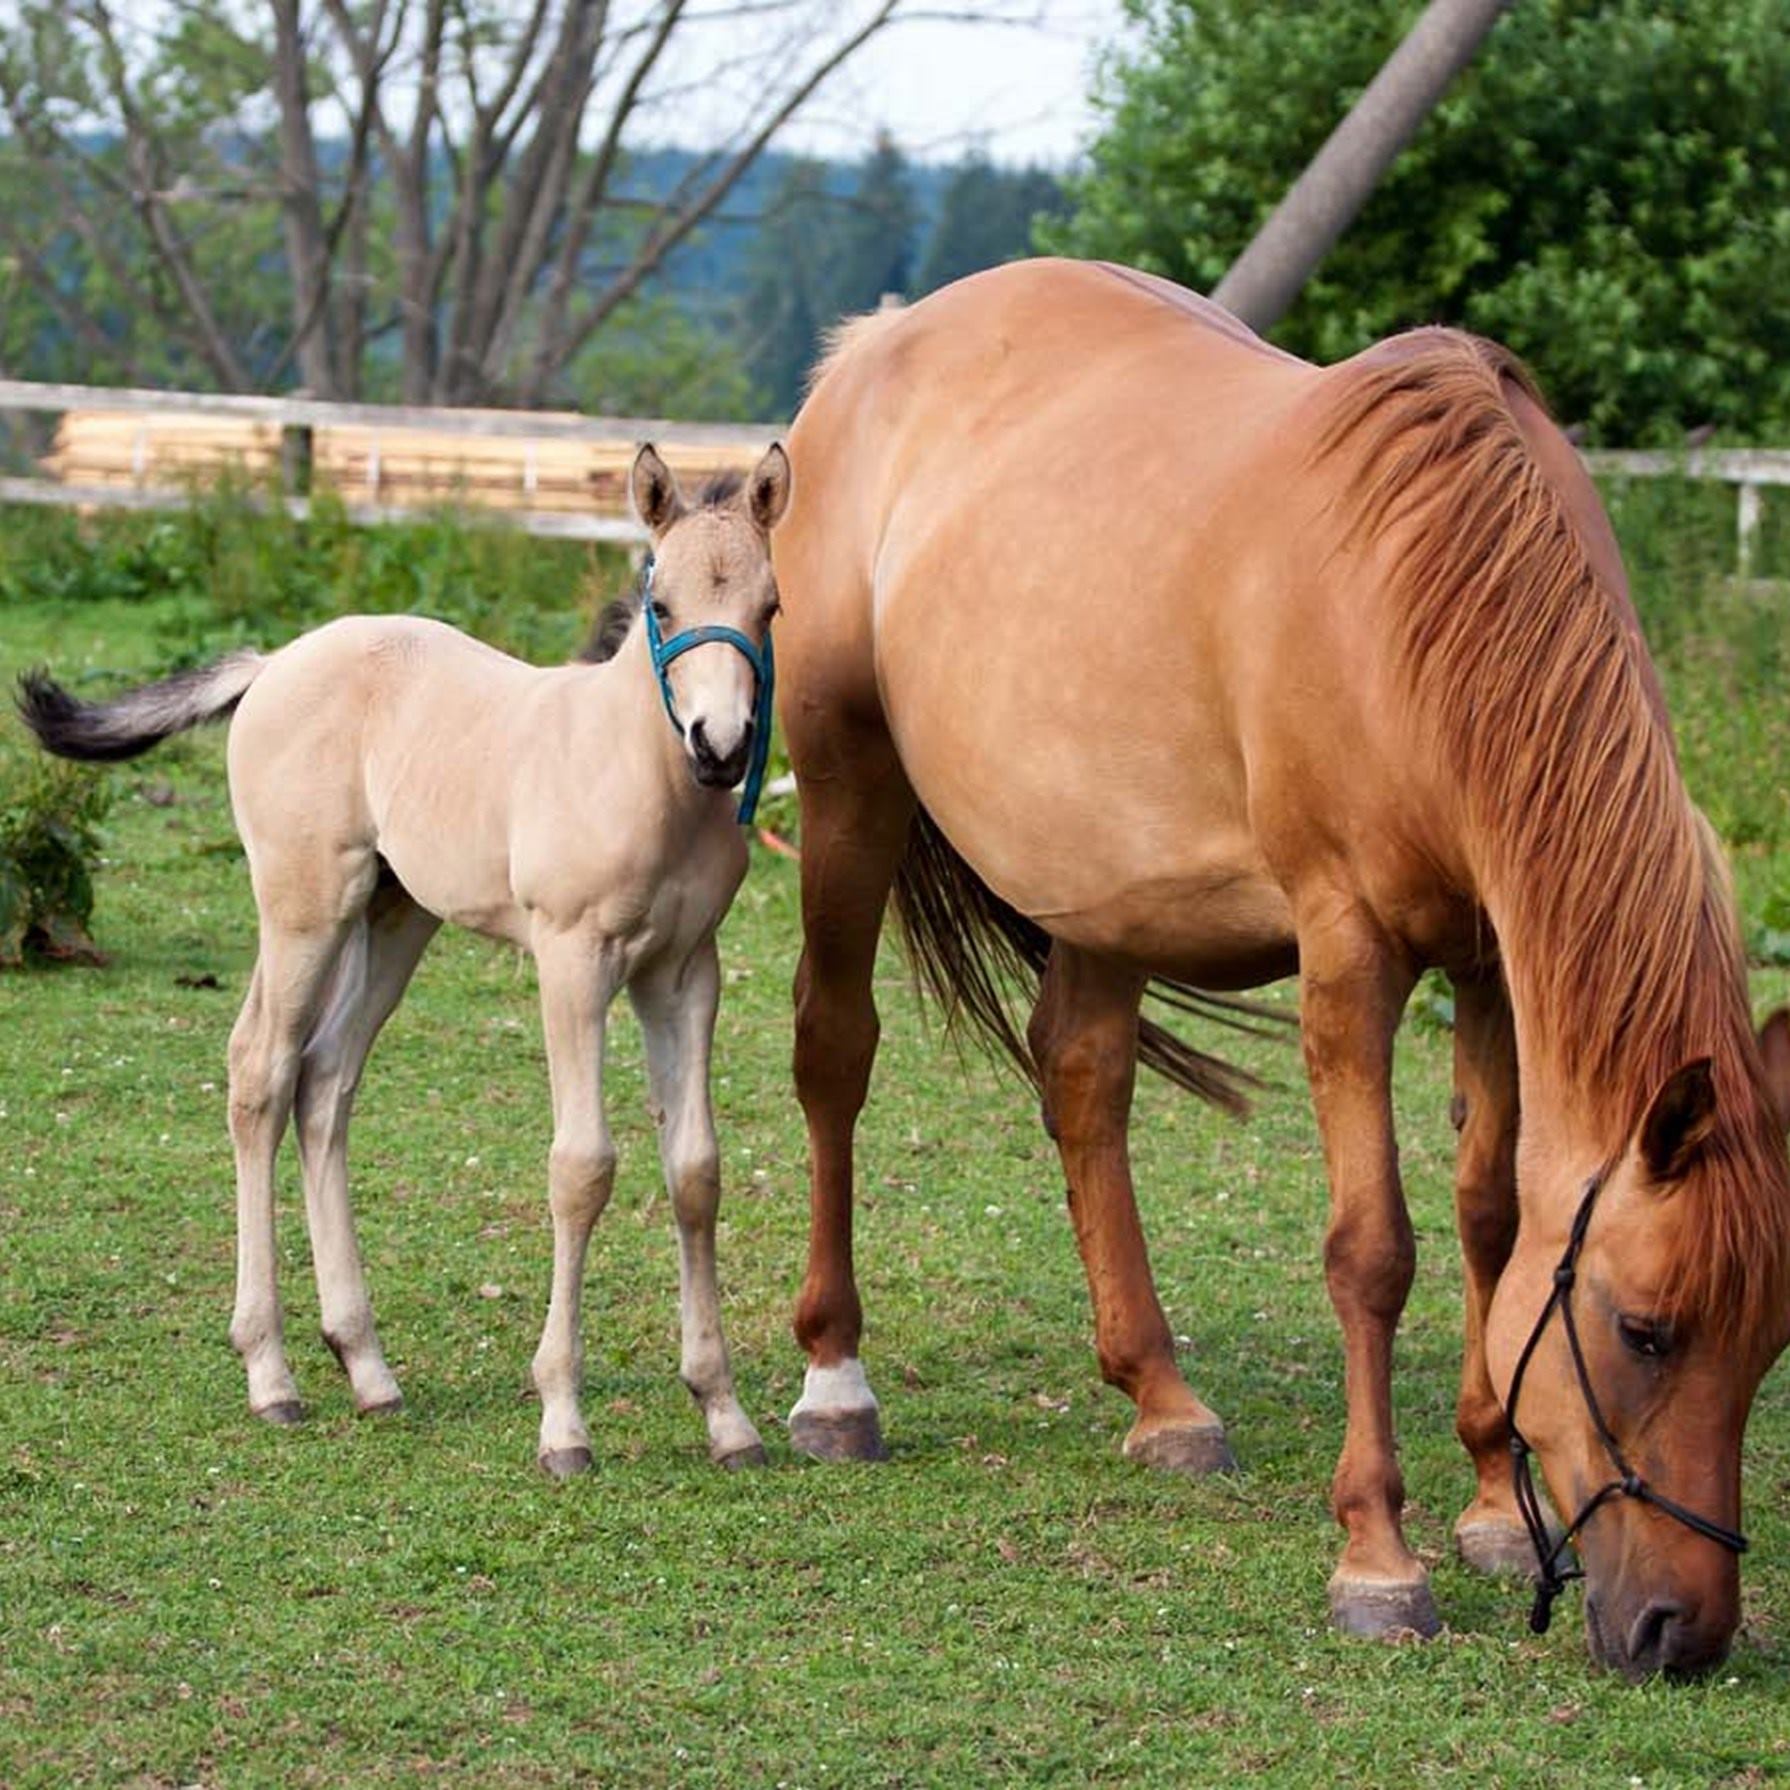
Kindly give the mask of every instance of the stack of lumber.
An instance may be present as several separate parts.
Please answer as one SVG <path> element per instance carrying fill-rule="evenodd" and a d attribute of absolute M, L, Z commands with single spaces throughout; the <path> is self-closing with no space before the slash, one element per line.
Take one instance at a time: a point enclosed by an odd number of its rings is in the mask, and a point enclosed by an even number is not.
<path fill-rule="evenodd" d="M 563 439 L 478 433 L 476 420 L 429 428 L 350 423 L 320 424 L 311 431 L 312 488 L 335 490 L 345 501 L 418 508 L 471 505 L 518 512 L 626 514 L 626 475 L 637 445 L 632 439 Z M 93 487 L 168 488 L 227 477 L 260 484 L 279 476 L 282 430 L 275 424 L 225 417 L 84 409 L 64 413 L 44 467 L 65 484 Z M 762 451 L 768 431 L 743 429 L 737 441 L 706 434 L 700 443 L 661 442 L 659 450 L 689 491 L 717 473 L 748 470 Z"/>

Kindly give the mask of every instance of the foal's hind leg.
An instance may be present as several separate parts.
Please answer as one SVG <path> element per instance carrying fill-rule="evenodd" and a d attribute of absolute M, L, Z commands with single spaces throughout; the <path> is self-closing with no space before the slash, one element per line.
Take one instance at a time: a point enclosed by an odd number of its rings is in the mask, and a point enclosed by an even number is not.
<path fill-rule="evenodd" d="M 1175 1363 L 1172 1337 L 1158 1300 L 1136 1207 L 1126 1138 L 1136 1071 L 1139 1004 L 1146 979 L 1142 973 L 1117 967 L 1058 943 L 1054 945 L 1027 1037 L 1041 1074 L 1047 1121 L 1058 1144 L 1067 1183 L 1069 1207 L 1092 1296 L 1098 1359 L 1103 1377 L 1133 1400 L 1139 1414 L 1124 1444 L 1124 1454 L 1145 1464 L 1196 1474 L 1235 1469 L 1221 1420 L 1193 1394 Z"/>
<path fill-rule="evenodd" d="M 760 1437 L 736 1398 L 722 1323 L 716 1277 L 715 1226 L 720 1197 L 720 1163 L 709 1093 L 709 1061 L 719 993 L 719 965 L 712 935 L 683 963 L 656 966 L 635 979 L 629 990 L 643 1027 L 663 1169 L 680 1237 L 681 1377 L 704 1414 L 713 1460 L 728 1468 L 762 1464 L 766 1458 Z"/>
<path fill-rule="evenodd" d="M 858 1358 L 863 1318 L 852 1263 L 853 1133 L 866 1096 L 880 1032 L 871 983 L 882 919 L 913 816 L 913 798 L 887 732 L 837 721 L 820 736 L 803 731 L 812 723 L 793 708 L 786 718 L 802 798 L 802 906 L 804 943 L 795 983 L 795 1080 L 808 1128 L 811 1187 L 809 1263 L 794 1315 L 794 1332 L 809 1358 L 803 1393 L 790 1414 L 789 1439 L 796 1451 L 821 1459 L 882 1459 L 885 1453 L 877 1406 Z"/>
<path fill-rule="evenodd" d="M 303 1046 L 319 1008 L 347 926 L 337 919 L 304 931 L 284 927 L 263 915 L 258 959 L 243 1008 L 230 1037 L 229 1121 L 236 1158 L 238 1219 L 237 1294 L 229 1336 L 245 1366 L 251 1410 L 273 1423 L 293 1423 L 303 1414 L 286 1359 L 277 1278 L 273 1181 L 278 1148 L 291 1112 Z"/>
<path fill-rule="evenodd" d="M 1509 1423 L 1492 1387 L 1484 1356 L 1484 1322 L 1495 1288 L 1511 1253 L 1518 1221 L 1515 1163 L 1519 1111 L 1516 1045 L 1508 998 L 1496 977 L 1483 981 L 1458 980 L 1455 985 L 1455 1115 L 1459 1132 L 1455 1201 L 1465 1274 L 1464 1347 L 1456 1431 L 1472 1459 L 1478 1480 L 1477 1495 L 1455 1524 L 1456 1544 L 1465 1563 L 1485 1572 L 1532 1574 L 1536 1566 L 1533 1545 L 1517 1511 L 1512 1480 Z"/>
<path fill-rule="evenodd" d="M 342 948 L 324 1011 L 304 1046 L 296 1095 L 296 1122 L 323 1335 L 349 1378 L 357 1408 L 366 1414 L 400 1408 L 403 1395 L 384 1360 L 377 1336 L 356 1237 L 348 1187 L 347 1136 L 354 1099 L 367 1056 L 383 1024 L 397 1006 L 439 922 L 396 887 L 380 890 Z"/>
<path fill-rule="evenodd" d="M 1344 1337 L 1347 1432 L 1333 1482 L 1333 1508 L 1348 1537 L 1329 1588 L 1333 1621 L 1346 1632 L 1371 1636 L 1409 1630 L 1431 1635 L 1440 1627 L 1425 1571 L 1401 1533 L 1404 1486 L 1396 1452 L 1391 1395 L 1392 1344 L 1414 1273 L 1414 1240 L 1400 1181 L 1391 1105 L 1392 1048 L 1399 1018 L 1415 978 L 1408 964 L 1366 911 L 1338 899 L 1301 916 L 1298 933 L 1301 967 L 1301 1024 L 1308 1074 L 1325 1152 L 1331 1196 L 1331 1219 L 1325 1242 L 1325 1274 Z"/>

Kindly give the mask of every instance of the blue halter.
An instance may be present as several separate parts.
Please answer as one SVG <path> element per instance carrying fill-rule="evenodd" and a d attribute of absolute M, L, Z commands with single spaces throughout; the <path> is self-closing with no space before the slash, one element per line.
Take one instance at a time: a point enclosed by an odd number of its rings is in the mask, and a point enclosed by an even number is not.
<path fill-rule="evenodd" d="M 644 571 L 643 606 L 650 654 L 667 715 L 680 734 L 684 732 L 668 677 L 668 668 L 679 656 L 704 644 L 722 641 L 744 655 L 758 679 L 754 708 L 754 735 L 737 815 L 740 825 L 752 824 L 765 776 L 772 728 L 775 673 L 773 645 L 768 629 L 761 649 L 743 633 L 728 626 L 710 625 L 684 630 L 667 641 L 662 636 L 652 600 L 655 562 L 649 558 Z"/>

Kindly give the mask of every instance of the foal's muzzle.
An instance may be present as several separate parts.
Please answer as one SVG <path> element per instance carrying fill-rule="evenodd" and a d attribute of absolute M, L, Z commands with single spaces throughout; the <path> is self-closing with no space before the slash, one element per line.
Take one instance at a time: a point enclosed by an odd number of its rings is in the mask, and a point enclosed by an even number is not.
<path fill-rule="evenodd" d="M 735 747 L 724 755 L 717 754 L 709 742 L 704 721 L 699 719 L 691 723 L 687 733 L 695 780 L 705 788 L 728 789 L 737 785 L 746 774 L 751 757 L 755 731 L 755 722 L 748 721 Z"/>

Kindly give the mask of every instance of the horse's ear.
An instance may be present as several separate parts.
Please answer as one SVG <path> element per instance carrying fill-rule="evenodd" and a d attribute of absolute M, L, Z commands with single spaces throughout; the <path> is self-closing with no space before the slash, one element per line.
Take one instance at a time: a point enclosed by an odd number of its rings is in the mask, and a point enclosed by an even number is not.
<path fill-rule="evenodd" d="M 781 443 L 773 443 L 749 476 L 746 489 L 747 510 L 754 524 L 764 533 L 769 534 L 784 515 L 790 496 L 793 474 L 788 456 Z"/>
<path fill-rule="evenodd" d="M 1675 1071 L 1655 1094 L 1640 1130 L 1640 1150 L 1643 1163 L 1652 1181 L 1667 1185 L 1685 1175 L 1714 1126 L 1716 1097 L 1711 1058 L 1693 1060 Z"/>
<path fill-rule="evenodd" d="M 1759 1043 L 1771 1105 L 1780 1127 L 1790 1130 L 1790 1009 L 1779 1008 L 1767 1018 L 1760 1030 Z"/>
<path fill-rule="evenodd" d="M 630 496 L 638 518 L 656 541 L 685 513 L 685 505 L 675 477 L 651 443 L 642 443 L 637 453 L 629 475 Z"/>

